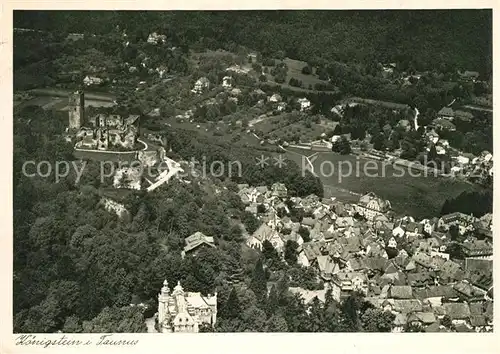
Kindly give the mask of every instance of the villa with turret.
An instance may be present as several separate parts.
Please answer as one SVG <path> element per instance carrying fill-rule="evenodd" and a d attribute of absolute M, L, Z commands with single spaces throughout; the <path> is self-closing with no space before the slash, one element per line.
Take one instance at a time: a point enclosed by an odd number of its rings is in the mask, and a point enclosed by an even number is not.
<path fill-rule="evenodd" d="M 179 281 L 171 293 L 167 280 L 165 280 L 158 296 L 158 331 L 161 333 L 184 332 L 197 333 L 202 324 L 206 324 L 211 326 L 215 326 L 217 311 L 217 294 L 205 296 L 198 292 L 185 292 Z"/>

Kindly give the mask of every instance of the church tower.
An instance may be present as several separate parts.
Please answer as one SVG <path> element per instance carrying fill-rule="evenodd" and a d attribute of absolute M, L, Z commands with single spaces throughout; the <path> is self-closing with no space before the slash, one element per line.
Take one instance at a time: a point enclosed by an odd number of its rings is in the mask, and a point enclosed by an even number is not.
<path fill-rule="evenodd" d="M 80 129 L 84 122 L 84 107 L 85 103 L 84 98 L 84 93 L 81 91 L 77 91 L 69 95 L 69 103 L 68 107 L 69 117 L 69 130 L 75 130 Z"/>

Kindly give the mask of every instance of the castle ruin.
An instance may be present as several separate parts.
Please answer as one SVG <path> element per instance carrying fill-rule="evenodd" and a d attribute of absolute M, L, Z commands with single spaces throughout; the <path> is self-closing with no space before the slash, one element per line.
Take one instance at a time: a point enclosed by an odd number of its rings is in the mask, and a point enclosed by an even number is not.
<path fill-rule="evenodd" d="M 131 115 L 124 117 L 117 115 L 98 114 L 90 118 L 86 119 L 85 114 L 85 98 L 83 92 L 79 91 L 69 95 L 69 131 L 73 132 L 76 139 L 76 147 L 81 149 L 98 150 L 106 151 L 114 149 L 125 150 L 134 150 L 139 133 L 139 115 Z"/>

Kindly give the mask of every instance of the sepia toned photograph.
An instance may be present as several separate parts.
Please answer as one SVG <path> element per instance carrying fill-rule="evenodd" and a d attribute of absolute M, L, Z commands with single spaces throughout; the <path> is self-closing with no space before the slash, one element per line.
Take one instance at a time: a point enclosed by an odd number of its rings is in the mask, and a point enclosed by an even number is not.
<path fill-rule="evenodd" d="M 13 15 L 13 297 L 13 330 L 25 344 L 41 344 L 29 333 L 46 334 L 296 332 L 493 333 L 493 11 L 489 9 L 407 10 L 280 10 L 230 11 L 14 10 Z"/>

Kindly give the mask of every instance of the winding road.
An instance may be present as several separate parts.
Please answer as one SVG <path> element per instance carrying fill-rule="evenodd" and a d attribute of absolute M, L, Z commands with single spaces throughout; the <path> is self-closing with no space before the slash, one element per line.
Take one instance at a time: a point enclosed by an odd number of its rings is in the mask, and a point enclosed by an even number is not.
<path fill-rule="evenodd" d="M 419 127 L 418 124 L 418 117 L 420 113 L 417 107 L 415 107 L 414 125 L 415 131 L 417 131 Z"/>

